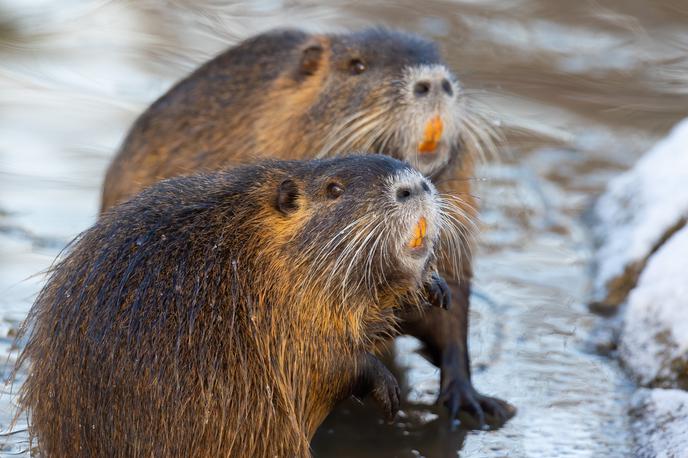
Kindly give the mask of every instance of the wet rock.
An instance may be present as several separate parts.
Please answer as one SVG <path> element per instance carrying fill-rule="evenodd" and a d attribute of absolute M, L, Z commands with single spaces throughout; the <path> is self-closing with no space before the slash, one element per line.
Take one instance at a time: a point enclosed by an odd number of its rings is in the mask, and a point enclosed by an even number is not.
<path fill-rule="evenodd" d="M 619 353 L 624 364 L 632 373 L 641 385 L 660 387 L 677 387 L 688 390 L 688 227 L 685 227 L 669 239 L 649 260 L 635 288 L 630 294 L 621 336 Z"/>
<path fill-rule="evenodd" d="M 593 308 L 600 312 L 611 312 L 626 299 L 628 293 L 635 285 L 648 257 L 655 251 L 675 232 L 685 225 L 688 213 L 688 128 L 688 118 L 677 125 L 666 138 L 658 143 L 630 170 L 611 181 L 606 191 L 594 207 L 595 235 L 600 246 L 596 256 L 597 273 L 596 277 Z"/>
<path fill-rule="evenodd" d="M 688 392 L 674 389 L 639 389 L 632 398 L 630 411 L 631 417 L 631 426 L 634 433 L 636 447 L 634 456 L 641 458 L 688 458 Z"/>

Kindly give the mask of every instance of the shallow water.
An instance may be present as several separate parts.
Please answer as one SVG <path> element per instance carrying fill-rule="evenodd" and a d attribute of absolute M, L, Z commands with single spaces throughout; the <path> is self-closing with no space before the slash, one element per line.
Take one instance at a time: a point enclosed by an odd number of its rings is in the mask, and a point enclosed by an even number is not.
<path fill-rule="evenodd" d="M 512 401 L 520 411 L 504 428 L 496 431 L 449 430 L 443 411 L 433 405 L 440 373 L 415 352 L 418 342 L 410 338 L 398 339 L 396 364 L 406 388 L 407 403 L 395 424 L 383 424 L 369 406 L 350 402 L 338 409 L 322 428 L 314 443 L 315 456 L 457 456 L 564 457 L 630 456 L 633 448 L 625 416 L 630 383 L 614 362 L 593 352 L 590 335 L 600 321 L 584 306 L 589 292 L 590 239 L 582 220 L 586 208 L 610 177 L 633 162 L 643 150 L 688 112 L 688 6 L 669 0 L 654 1 L 628 0 L 573 2 L 558 0 L 393 2 L 292 2 L 269 0 L 224 6 L 212 1 L 137 2 L 45 0 L 0 0 L 0 352 L 8 355 L 14 330 L 29 308 L 43 278 L 34 275 L 47 268 L 65 242 L 92 223 L 98 210 L 99 188 L 106 165 L 134 117 L 179 77 L 229 44 L 258 31 L 284 25 L 330 30 L 380 23 L 422 33 L 440 41 L 448 60 L 472 95 L 493 110 L 508 136 L 501 160 L 484 166 L 477 172 L 475 193 L 481 202 L 484 231 L 477 259 L 470 342 L 477 388 Z M 1 450 L 10 457 L 26 449 L 21 419 Z M 0 400 L 0 425 L 5 431 L 12 415 L 7 386 Z"/>

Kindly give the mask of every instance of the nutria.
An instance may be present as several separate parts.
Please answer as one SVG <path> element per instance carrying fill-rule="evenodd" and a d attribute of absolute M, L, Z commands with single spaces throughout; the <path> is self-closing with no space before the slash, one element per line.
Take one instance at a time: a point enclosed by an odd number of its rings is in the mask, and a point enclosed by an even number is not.
<path fill-rule="evenodd" d="M 432 270 L 433 248 L 442 229 L 451 228 L 451 221 L 434 186 L 410 166 L 387 156 L 369 155 L 310 161 L 272 161 L 235 169 L 164 180 L 102 215 L 97 223 L 78 237 L 54 269 L 34 305 L 22 331 L 27 342 L 17 365 L 30 362 L 19 403 L 30 415 L 30 434 L 44 455 L 77 457 L 120 456 L 308 456 L 311 435 L 336 403 L 350 395 L 370 393 L 392 415 L 398 406 L 398 385 L 389 371 L 369 352 L 394 330 L 397 306 L 418 300 L 420 287 L 436 288 L 436 273 Z"/>
<path fill-rule="evenodd" d="M 320 35 L 293 30 L 272 31 L 252 38 L 219 55 L 182 80 L 148 108 L 135 122 L 108 171 L 104 186 L 102 205 L 103 210 L 159 179 L 250 162 L 262 156 L 292 159 L 333 156 L 352 150 L 377 152 L 404 160 L 435 181 L 442 192 L 455 197 L 463 208 L 462 222 L 469 226 L 476 215 L 475 202 L 469 190 L 475 157 L 493 148 L 491 126 L 474 111 L 457 79 L 443 62 L 435 43 L 418 36 L 376 28 L 355 33 Z M 476 393 L 471 383 L 467 344 L 472 242 L 467 238 L 454 253 L 442 253 L 447 260 L 462 255 L 459 270 L 446 262 L 441 273 L 450 283 L 455 303 L 450 319 L 438 309 L 405 318 L 405 331 L 424 340 L 434 363 L 441 368 L 441 398 L 455 416 L 460 407 L 474 414 L 482 424 L 484 410 L 501 422 L 513 415 L 514 409 L 503 401 Z"/>

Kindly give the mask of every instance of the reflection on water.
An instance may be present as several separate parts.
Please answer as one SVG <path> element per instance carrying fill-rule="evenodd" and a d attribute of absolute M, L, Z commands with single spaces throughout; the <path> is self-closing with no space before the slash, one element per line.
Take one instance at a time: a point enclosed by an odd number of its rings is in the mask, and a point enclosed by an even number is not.
<path fill-rule="evenodd" d="M 631 445 L 625 418 L 628 382 L 614 363 L 588 351 L 589 333 L 598 321 L 584 307 L 589 287 L 590 238 L 581 222 L 581 213 L 613 174 L 632 163 L 641 151 L 685 114 L 688 103 L 688 7 L 672 0 L 617 0 L 572 3 L 560 0 L 388 2 L 382 1 L 354 3 L 264 0 L 226 5 L 211 1 L 137 2 L 53 0 L 0 0 L 0 351 L 7 355 L 17 323 L 24 317 L 43 279 L 33 275 L 47 268 L 64 243 L 95 220 L 103 170 L 134 117 L 174 81 L 237 39 L 276 26 L 298 26 L 327 31 L 380 23 L 425 34 L 440 41 L 448 59 L 473 97 L 490 107 L 508 135 L 503 161 L 480 168 L 476 182 L 485 231 L 476 265 L 476 289 L 473 300 L 471 342 L 476 384 L 482 390 L 508 399 L 519 408 L 519 414 L 499 432 L 449 431 L 443 410 L 432 405 L 438 386 L 438 371 L 412 350 L 419 344 L 409 337 L 398 340 L 397 369 L 407 388 L 407 404 L 395 424 L 383 424 L 369 406 L 348 402 L 335 412 L 320 431 L 313 446 L 316 456 L 454 456 L 459 448 L 462 456 L 628 456 Z M 1 449 L 9 454 L 26 449 L 22 432 L 12 435 Z M 0 396 L 0 425 L 5 429 L 11 416 L 9 395 Z"/>

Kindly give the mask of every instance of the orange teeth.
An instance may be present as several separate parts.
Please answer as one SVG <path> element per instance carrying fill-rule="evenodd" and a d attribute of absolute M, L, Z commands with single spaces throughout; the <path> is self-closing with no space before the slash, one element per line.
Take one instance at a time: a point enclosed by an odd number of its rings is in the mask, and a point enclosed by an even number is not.
<path fill-rule="evenodd" d="M 439 116 L 436 116 L 429 120 L 425 127 L 423 140 L 419 144 L 418 149 L 420 153 L 429 153 L 434 152 L 441 138 L 443 130 L 443 122 Z"/>
<path fill-rule="evenodd" d="M 423 245 L 424 239 L 427 234 L 427 223 L 425 217 L 420 217 L 415 227 L 414 228 L 413 237 L 409 244 L 410 248 L 417 248 Z"/>

